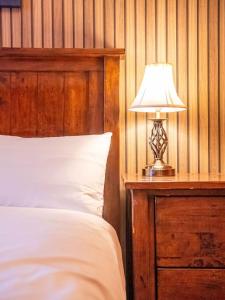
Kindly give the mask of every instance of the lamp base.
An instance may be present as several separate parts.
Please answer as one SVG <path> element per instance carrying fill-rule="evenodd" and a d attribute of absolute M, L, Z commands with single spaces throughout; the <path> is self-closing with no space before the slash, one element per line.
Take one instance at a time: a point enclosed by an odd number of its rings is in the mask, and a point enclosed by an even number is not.
<path fill-rule="evenodd" d="M 155 176 L 159 177 L 164 176 L 175 176 L 175 169 L 170 166 L 166 164 L 162 161 L 160 160 L 156 160 L 154 164 L 146 166 L 142 171 L 142 175 L 145 176 Z"/>

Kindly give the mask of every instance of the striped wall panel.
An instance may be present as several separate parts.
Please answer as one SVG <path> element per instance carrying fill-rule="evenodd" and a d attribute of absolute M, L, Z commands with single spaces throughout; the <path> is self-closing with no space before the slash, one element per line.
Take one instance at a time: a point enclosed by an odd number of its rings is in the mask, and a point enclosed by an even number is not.
<path fill-rule="evenodd" d="M 22 9 L 2 9 L 0 13 L 0 31 L 1 45 L 7 47 L 126 47 L 126 61 L 121 62 L 121 81 L 120 100 L 121 122 L 121 160 L 122 172 L 133 172 L 140 171 L 143 166 L 152 160 L 152 156 L 147 140 L 151 127 L 150 114 L 136 114 L 127 110 L 135 96 L 143 76 L 144 66 L 152 62 L 171 62 L 174 67 L 174 76 L 178 92 L 183 101 L 188 105 L 188 111 L 180 113 L 167 114 L 166 126 L 169 136 L 169 147 L 165 158 L 180 172 L 225 172 L 225 24 L 225 0 L 22 0 L 23 5 Z"/>

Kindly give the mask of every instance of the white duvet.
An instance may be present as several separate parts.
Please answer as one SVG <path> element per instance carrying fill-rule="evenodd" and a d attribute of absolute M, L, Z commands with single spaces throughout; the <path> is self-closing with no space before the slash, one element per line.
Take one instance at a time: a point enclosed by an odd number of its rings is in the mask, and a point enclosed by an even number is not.
<path fill-rule="evenodd" d="M 125 285 L 120 246 L 114 229 L 101 218 L 93 215 L 71 211 L 52 209 L 32 208 L 0 207 L 0 300 L 103 300 L 120 300 L 125 299 Z"/>

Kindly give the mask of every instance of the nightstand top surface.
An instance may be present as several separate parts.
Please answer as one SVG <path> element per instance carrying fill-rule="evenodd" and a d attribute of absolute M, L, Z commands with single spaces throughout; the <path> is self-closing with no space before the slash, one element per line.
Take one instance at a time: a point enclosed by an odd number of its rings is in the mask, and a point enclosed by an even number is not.
<path fill-rule="evenodd" d="M 147 177 L 136 174 L 137 175 L 125 175 L 123 178 L 126 188 L 131 189 L 175 189 L 184 189 L 189 188 L 187 189 L 197 188 L 201 189 L 202 188 L 206 189 L 208 188 L 213 189 L 211 188 L 220 189 L 225 189 L 225 174 L 194 174 L 188 173 L 190 174 L 176 174 L 176 176 L 166 177 Z"/>

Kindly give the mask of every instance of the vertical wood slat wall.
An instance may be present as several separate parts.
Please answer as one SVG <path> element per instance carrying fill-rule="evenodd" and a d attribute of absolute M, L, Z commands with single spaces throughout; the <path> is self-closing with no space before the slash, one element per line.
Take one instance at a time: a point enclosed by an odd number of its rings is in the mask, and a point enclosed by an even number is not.
<path fill-rule="evenodd" d="M 225 172 L 225 20 L 225 0 L 22 0 L 23 9 L 1 9 L 0 16 L 0 30 L 1 46 L 6 47 L 111 47 L 126 48 L 126 61 L 122 61 L 121 68 L 120 108 L 121 116 L 121 161 L 122 171 L 133 172 L 140 171 L 142 167 L 152 159 L 151 151 L 148 147 L 147 139 L 151 127 L 150 114 L 136 114 L 127 110 L 134 98 L 142 78 L 145 64 L 156 62 L 171 62 L 174 67 L 174 77 L 179 95 L 189 108 L 186 112 L 167 114 L 168 120 L 166 125 L 169 135 L 169 150 L 166 156 L 171 164 L 175 166 L 179 172 Z"/>

